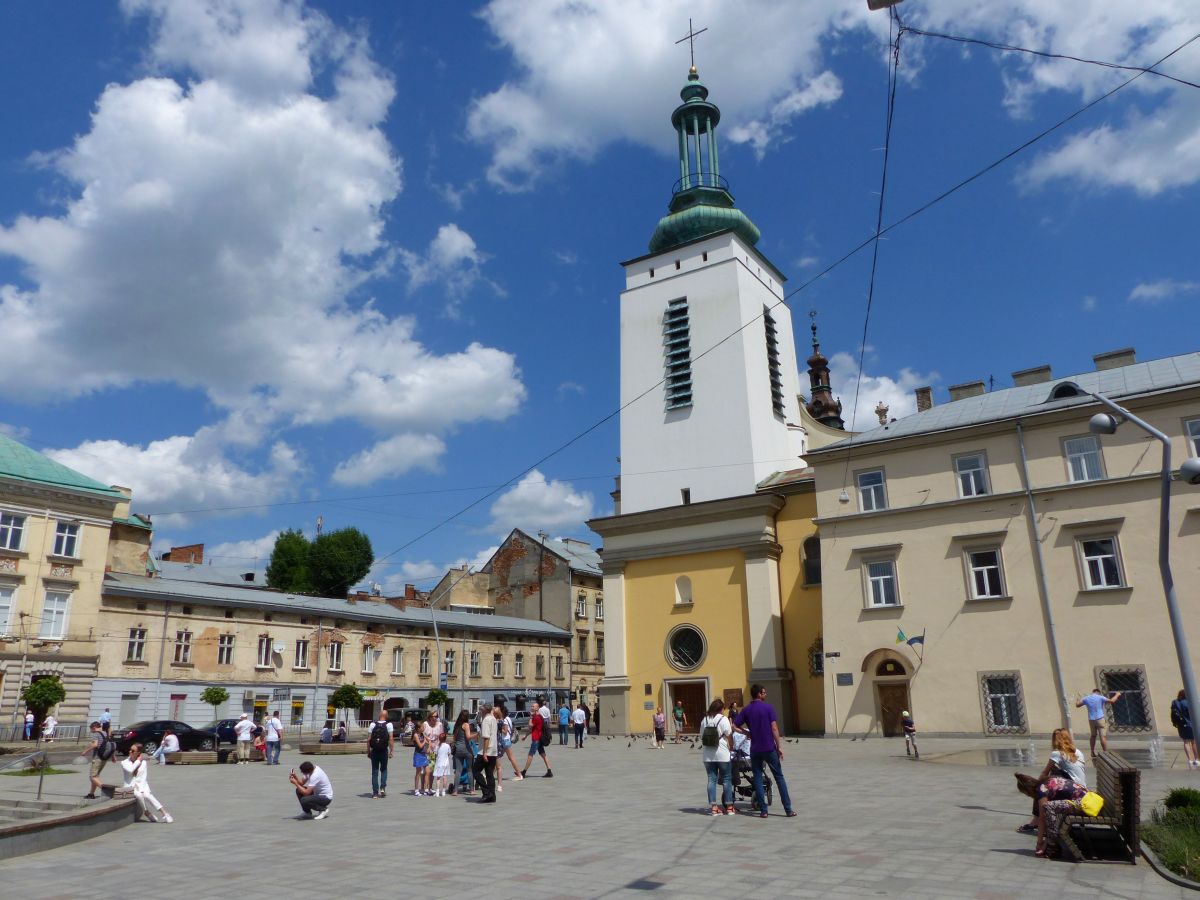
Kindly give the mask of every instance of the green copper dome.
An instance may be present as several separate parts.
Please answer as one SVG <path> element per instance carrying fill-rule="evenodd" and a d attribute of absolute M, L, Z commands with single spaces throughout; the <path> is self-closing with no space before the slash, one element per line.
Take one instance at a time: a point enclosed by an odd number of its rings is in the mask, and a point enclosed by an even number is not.
<path fill-rule="evenodd" d="M 744 213 L 736 208 L 727 183 L 719 174 L 716 128 L 720 120 L 720 109 L 708 101 L 708 90 L 699 80 L 696 68 L 692 65 L 687 82 L 679 94 L 684 102 L 673 111 L 671 121 L 678 135 L 679 147 L 680 178 L 675 184 L 668 214 L 660 220 L 649 242 L 650 253 L 659 253 L 709 234 L 732 230 L 745 242 L 755 245 L 761 236 L 759 230 Z"/>

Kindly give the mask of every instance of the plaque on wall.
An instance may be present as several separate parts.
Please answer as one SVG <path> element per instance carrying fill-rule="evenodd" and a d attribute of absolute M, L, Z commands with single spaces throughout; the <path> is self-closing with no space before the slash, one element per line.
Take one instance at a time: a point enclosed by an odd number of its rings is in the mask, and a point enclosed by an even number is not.
<path fill-rule="evenodd" d="M 743 690 L 740 688 L 725 689 L 723 693 L 723 699 L 727 707 L 735 703 L 740 707 L 744 705 L 743 696 Z"/>
<path fill-rule="evenodd" d="M 853 686 L 853 673 L 836 673 L 837 686 Z"/>

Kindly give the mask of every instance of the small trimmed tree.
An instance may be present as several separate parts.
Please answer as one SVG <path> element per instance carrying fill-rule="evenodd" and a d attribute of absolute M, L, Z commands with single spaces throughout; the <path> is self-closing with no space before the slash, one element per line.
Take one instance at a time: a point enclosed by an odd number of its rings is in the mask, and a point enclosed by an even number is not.
<path fill-rule="evenodd" d="M 348 709 L 359 710 L 363 702 L 362 694 L 355 683 L 341 685 L 329 698 L 329 703 L 337 710 L 343 711 Z M 353 721 L 357 722 L 357 715 Z"/>
<path fill-rule="evenodd" d="M 424 700 L 425 706 L 430 709 L 434 708 L 443 709 L 450 698 L 447 692 L 438 688 L 434 688 L 429 691 Z"/>
<path fill-rule="evenodd" d="M 21 698 L 26 706 L 31 709 L 41 718 L 51 709 L 66 700 L 67 693 L 65 688 L 58 676 L 49 676 L 36 679 L 22 689 Z"/>
<path fill-rule="evenodd" d="M 220 737 L 216 729 L 216 724 L 218 717 L 218 708 L 229 700 L 229 692 L 222 687 L 216 686 L 209 686 L 202 691 L 200 698 L 201 702 L 212 706 L 214 711 L 214 731 L 216 735 L 214 743 L 219 745 L 220 741 Z"/>

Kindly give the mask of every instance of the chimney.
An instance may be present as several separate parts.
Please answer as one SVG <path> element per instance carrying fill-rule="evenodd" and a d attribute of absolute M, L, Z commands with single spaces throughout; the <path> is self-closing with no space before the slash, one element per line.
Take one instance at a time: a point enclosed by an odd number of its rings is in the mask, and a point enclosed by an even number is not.
<path fill-rule="evenodd" d="M 950 386 L 949 391 L 951 402 L 982 395 L 985 393 L 985 383 L 982 381 L 974 381 Z"/>
<path fill-rule="evenodd" d="M 932 389 L 930 386 L 920 387 L 915 389 L 916 403 L 916 410 L 918 413 L 926 411 L 933 407 Z"/>
<path fill-rule="evenodd" d="M 204 543 L 171 548 L 167 553 L 162 554 L 161 559 L 165 561 L 179 562 L 197 565 L 204 564 Z"/>
<path fill-rule="evenodd" d="M 124 499 L 118 501 L 114 509 L 113 514 L 113 519 L 126 519 L 130 517 L 131 511 L 131 505 L 132 489 L 130 488 L 118 485 L 111 485 L 110 487 L 121 494 Z"/>
<path fill-rule="evenodd" d="M 1134 348 L 1128 347 L 1122 349 L 1101 353 L 1092 357 L 1097 371 L 1101 371 L 1128 366 L 1136 363 L 1136 356 Z"/>
<path fill-rule="evenodd" d="M 1052 371 L 1050 365 L 1043 365 L 1013 372 L 1012 375 L 1014 386 L 1021 387 L 1050 381 L 1052 378 Z"/>
<path fill-rule="evenodd" d="M 887 417 L 890 408 L 881 401 L 880 401 L 875 409 L 875 413 L 877 416 L 880 425 L 886 425 L 888 420 Z"/>

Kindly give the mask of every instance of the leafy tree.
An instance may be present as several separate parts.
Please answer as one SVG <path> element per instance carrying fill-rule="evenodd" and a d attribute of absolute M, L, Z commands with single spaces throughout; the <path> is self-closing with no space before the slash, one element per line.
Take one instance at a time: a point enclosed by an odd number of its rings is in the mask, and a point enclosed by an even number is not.
<path fill-rule="evenodd" d="M 22 689 L 21 694 L 22 701 L 40 717 L 44 716 L 47 711 L 64 701 L 67 694 L 65 687 L 57 676 L 38 678 Z"/>
<path fill-rule="evenodd" d="M 357 712 L 363 704 L 363 697 L 356 684 L 341 685 L 329 698 L 329 704 L 337 710 L 353 710 Z M 357 720 L 356 714 L 353 720 Z"/>
<path fill-rule="evenodd" d="M 366 576 L 374 560 L 373 550 L 369 538 L 355 527 L 348 527 L 320 535 L 310 544 L 307 565 L 308 577 L 313 589 L 321 596 L 334 597 L 345 597 L 351 586 L 360 581 Z"/>
<path fill-rule="evenodd" d="M 449 695 L 446 691 L 436 688 L 429 691 L 424 700 L 425 707 L 430 709 L 435 708 L 444 708 L 449 699 Z"/>
<path fill-rule="evenodd" d="M 201 702 L 212 706 L 214 710 L 214 723 L 218 717 L 217 709 L 229 699 L 229 694 L 227 690 L 218 686 L 209 686 L 203 690 L 200 696 Z M 219 742 L 219 734 L 217 739 Z"/>
<path fill-rule="evenodd" d="M 302 532 L 296 529 L 289 529 L 278 535 L 266 572 L 268 586 L 278 590 L 302 593 L 312 592 L 312 586 L 308 576 L 308 563 L 311 544 Z"/>

